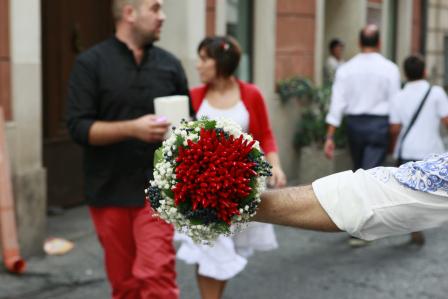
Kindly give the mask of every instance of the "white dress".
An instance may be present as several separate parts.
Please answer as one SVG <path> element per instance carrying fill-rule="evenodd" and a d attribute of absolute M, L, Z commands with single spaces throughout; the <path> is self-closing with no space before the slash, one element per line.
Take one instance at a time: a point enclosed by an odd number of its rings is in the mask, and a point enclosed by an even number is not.
<path fill-rule="evenodd" d="M 438 155 L 434 155 L 425 160 L 406 163 L 398 168 L 390 167 L 379 167 L 368 170 L 348 171 L 334 174 L 315 181 L 312 185 L 317 198 L 321 205 L 338 228 L 352 235 L 362 239 L 371 240 L 394 235 L 405 234 L 440 226 L 448 222 L 448 153 Z"/>
<path fill-rule="evenodd" d="M 252 222 L 242 231 L 237 233 L 231 237 L 221 236 L 217 239 L 213 246 L 195 244 L 190 238 L 182 234 L 176 233 L 175 240 L 183 242 L 182 243 L 177 253 L 178 258 L 190 264 L 198 264 L 198 273 L 203 276 L 210 277 L 219 280 L 227 280 L 233 277 L 243 270 L 247 263 L 247 258 L 256 250 L 264 251 L 276 249 L 278 246 L 272 224 Z M 241 125 L 242 129 L 247 132 L 249 121 L 249 114 L 241 100 L 233 107 L 226 109 L 218 109 L 211 106 L 205 98 L 197 113 L 198 118 L 206 116 L 211 119 L 215 119 L 224 117 L 232 120 Z"/>

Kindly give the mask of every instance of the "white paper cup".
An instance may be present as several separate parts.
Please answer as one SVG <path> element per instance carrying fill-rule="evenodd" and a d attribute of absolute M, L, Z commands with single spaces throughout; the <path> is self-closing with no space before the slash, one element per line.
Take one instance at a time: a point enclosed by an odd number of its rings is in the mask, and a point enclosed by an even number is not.
<path fill-rule="evenodd" d="M 178 126 L 182 119 L 189 120 L 190 117 L 189 112 L 189 98 L 184 95 L 175 95 L 173 96 L 159 97 L 154 99 L 155 114 L 160 117 L 164 117 L 170 122 L 172 126 Z"/>

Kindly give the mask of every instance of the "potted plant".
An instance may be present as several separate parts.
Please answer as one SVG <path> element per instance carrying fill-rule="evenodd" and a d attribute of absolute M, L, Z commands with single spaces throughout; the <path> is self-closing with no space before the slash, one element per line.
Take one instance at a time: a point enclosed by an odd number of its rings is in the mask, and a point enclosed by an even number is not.
<path fill-rule="evenodd" d="M 284 103 L 294 98 L 300 106 L 300 114 L 294 134 L 293 142 L 294 146 L 299 152 L 300 157 L 299 168 L 299 180 L 304 183 L 309 182 L 319 177 L 341 170 L 351 168 L 351 162 L 347 153 L 345 127 L 344 122 L 336 132 L 334 138 L 336 146 L 335 158 L 332 162 L 324 157 L 323 148 L 327 127 L 325 119 L 329 109 L 331 94 L 331 85 L 316 86 L 308 79 L 297 76 L 284 80 L 278 82 L 278 91 L 280 100 Z"/>

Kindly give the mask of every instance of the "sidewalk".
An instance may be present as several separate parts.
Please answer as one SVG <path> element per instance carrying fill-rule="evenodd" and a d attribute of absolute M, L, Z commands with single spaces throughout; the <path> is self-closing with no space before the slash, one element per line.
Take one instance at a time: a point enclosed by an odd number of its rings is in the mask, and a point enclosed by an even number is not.
<path fill-rule="evenodd" d="M 86 291 L 84 298 L 107 298 L 109 293 L 102 262 L 102 253 L 92 226 L 86 206 L 82 206 L 64 211 L 62 215 L 48 217 L 48 237 L 60 237 L 75 242 L 75 248 L 64 256 L 49 256 L 35 257 L 27 260 L 28 267 L 25 274 L 18 276 L 7 273 L 3 267 L 0 271 L 0 298 L 22 299 L 53 298 L 68 298 L 67 293 L 72 289 L 78 287 Z"/>
<path fill-rule="evenodd" d="M 19 276 L 8 273 L 4 268 L 0 266 L 0 299 L 80 299 L 95 298 L 99 299 L 110 298 L 110 290 L 104 271 L 102 251 L 98 241 L 86 205 L 66 210 L 60 215 L 48 217 L 48 237 L 60 237 L 76 243 L 74 249 L 65 255 L 59 256 L 44 256 L 27 259 L 27 269 L 25 274 Z M 178 276 L 177 281 L 182 293 L 182 298 L 198 298 L 193 267 L 179 262 L 176 265 Z"/>

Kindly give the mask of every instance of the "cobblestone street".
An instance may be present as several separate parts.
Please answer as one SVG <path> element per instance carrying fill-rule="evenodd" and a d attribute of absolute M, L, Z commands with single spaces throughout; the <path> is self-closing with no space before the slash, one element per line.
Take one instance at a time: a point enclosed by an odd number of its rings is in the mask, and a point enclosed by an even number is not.
<path fill-rule="evenodd" d="M 224 298 L 272 298 L 281 299 L 297 298 L 304 299 L 337 298 L 352 299 L 367 298 L 371 299 L 398 298 L 402 299 L 445 298 L 448 291 L 448 286 L 442 282 L 448 279 L 448 250 L 448 226 L 426 232 L 427 243 L 423 248 L 407 245 L 408 236 L 386 239 L 374 242 L 368 247 L 357 249 L 348 248 L 346 234 L 330 234 L 311 232 L 280 227 L 275 227 L 281 248 L 273 252 L 258 253 L 251 259 L 245 271 L 229 283 Z M 109 291 L 102 268 L 101 251 L 92 229 L 86 207 L 80 207 L 66 211 L 63 215 L 49 218 L 50 235 L 68 238 L 76 243 L 75 250 L 64 256 L 29 259 L 29 270 L 24 276 L 19 277 L 0 272 L 0 299 L 51 299 L 62 298 L 67 299 L 108 298 Z M 178 281 L 181 289 L 182 299 L 199 298 L 194 275 L 194 267 L 178 262 Z"/>

